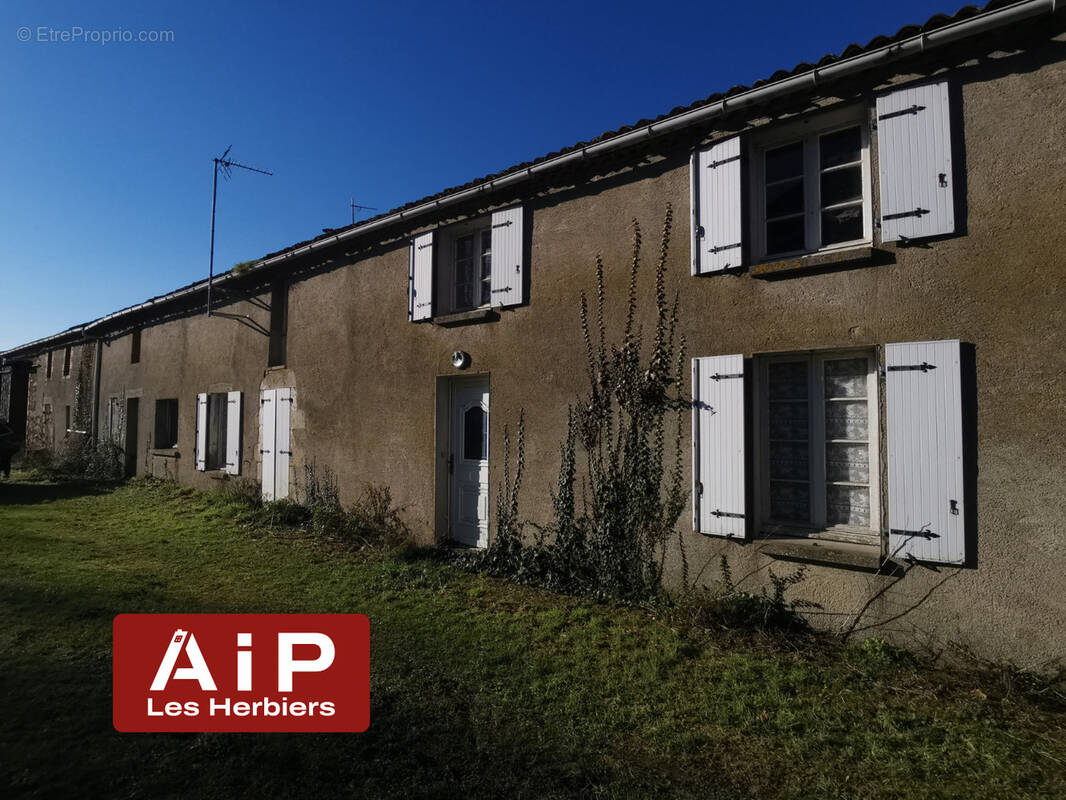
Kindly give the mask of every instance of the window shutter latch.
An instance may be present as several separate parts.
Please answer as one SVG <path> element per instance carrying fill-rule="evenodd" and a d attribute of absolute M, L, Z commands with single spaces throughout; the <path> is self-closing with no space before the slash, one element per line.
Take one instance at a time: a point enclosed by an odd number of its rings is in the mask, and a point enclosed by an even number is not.
<path fill-rule="evenodd" d="M 743 373 L 725 374 L 716 373 L 710 376 L 711 379 L 717 381 L 727 379 L 731 379 L 744 378 Z"/>

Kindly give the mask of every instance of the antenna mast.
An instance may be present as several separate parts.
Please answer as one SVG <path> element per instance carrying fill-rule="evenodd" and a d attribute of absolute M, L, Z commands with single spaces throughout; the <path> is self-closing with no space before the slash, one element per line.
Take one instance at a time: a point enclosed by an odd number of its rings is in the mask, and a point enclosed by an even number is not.
<path fill-rule="evenodd" d="M 351 221 L 354 226 L 356 219 L 356 209 L 362 210 L 377 211 L 377 208 L 356 204 L 353 197 L 350 201 L 351 213 Z"/>
<path fill-rule="evenodd" d="M 209 280 L 207 290 L 207 300 L 206 315 L 211 316 L 211 298 L 212 292 L 216 210 L 217 196 L 217 181 L 220 170 L 227 181 L 231 176 L 231 168 L 235 167 L 268 176 L 273 176 L 272 172 L 245 165 L 228 158 L 232 145 L 230 145 L 221 156 L 213 159 L 214 165 L 212 201 L 209 270 Z"/>

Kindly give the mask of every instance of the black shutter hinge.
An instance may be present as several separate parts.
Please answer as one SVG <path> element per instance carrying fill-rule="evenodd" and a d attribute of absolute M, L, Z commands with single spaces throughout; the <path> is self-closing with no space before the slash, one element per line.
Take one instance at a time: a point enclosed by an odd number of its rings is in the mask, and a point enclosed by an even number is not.
<path fill-rule="evenodd" d="M 745 515 L 741 513 L 727 512 L 722 511 L 716 508 L 711 514 L 712 516 L 720 518 L 723 517 L 731 518 L 744 519 Z"/>
<path fill-rule="evenodd" d="M 727 379 L 731 379 L 742 378 L 744 377 L 743 373 L 727 374 L 714 373 L 714 374 L 710 376 L 711 379 L 717 381 Z"/>
<path fill-rule="evenodd" d="M 709 248 L 709 252 L 716 254 L 728 250 L 742 247 L 742 242 L 736 242 L 738 243 L 728 244 L 729 245 L 716 246 Z"/>
<path fill-rule="evenodd" d="M 906 115 L 916 115 L 927 107 L 915 104 L 908 108 L 884 114 L 879 116 L 877 120 L 883 120 Z"/>
<path fill-rule="evenodd" d="M 737 155 L 731 157 L 711 162 L 706 167 L 710 169 L 714 169 L 720 166 L 736 161 L 740 160 L 741 156 Z"/>
<path fill-rule="evenodd" d="M 890 529 L 890 533 L 894 535 L 907 537 L 908 538 L 922 538 L 928 540 L 940 538 L 940 535 L 926 529 L 918 530 L 894 529 Z"/>
<path fill-rule="evenodd" d="M 923 361 L 921 364 L 915 365 L 892 365 L 887 367 L 887 371 L 917 371 L 926 372 L 930 370 L 936 369 L 936 366 Z"/>
<path fill-rule="evenodd" d="M 882 220 L 892 220 L 913 217 L 921 217 L 926 214 L 931 213 L 929 209 L 924 209 L 919 207 L 911 211 L 882 215 Z"/>

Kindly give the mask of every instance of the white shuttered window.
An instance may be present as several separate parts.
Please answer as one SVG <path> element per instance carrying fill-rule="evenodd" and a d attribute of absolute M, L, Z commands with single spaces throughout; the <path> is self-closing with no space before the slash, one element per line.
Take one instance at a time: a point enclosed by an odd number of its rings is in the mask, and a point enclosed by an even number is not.
<path fill-rule="evenodd" d="M 693 421 L 694 455 L 693 465 L 694 531 L 710 535 L 744 538 L 746 530 L 744 360 L 742 355 L 728 355 L 693 359 Z"/>
<path fill-rule="evenodd" d="M 878 97 L 876 102 L 882 234 L 882 240 L 886 242 L 953 233 L 955 229 L 948 84 L 943 82 L 897 90 Z"/>
<path fill-rule="evenodd" d="M 196 470 L 201 471 L 206 471 L 207 445 L 207 439 L 208 397 L 206 393 L 197 394 L 196 414 L 195 457 Z"/>
<path fill-rule="evenodd" d="M 517 305 L 523 303 L 524 262 L 523 255 L 523 208 L 516 207 L 494 212 L 492 216 L 491 239 L 491 306 L 498 307 Z"/>
<path fill-rule="evenodd" d="M 691 181 L 692 231 L 691 246 L 693 275 L 706 274 L 742 266 L 742 249 L 741 164 L 740 137 L 733 137 L 694 153 L 691 162 Z"/>
<path fill-rule="evenodd" d="M 965 564 L 965 520 L 960 342 L 954 340 L 890 344 L 886 346 L 886 397 L 887 409 L 889 557 L 950 564 Z"/>
<path fill-rule="evenodd" d="M 433 314 L 432 299 L 434 248 L 434 233 L 430 231 L 412 239 L 410 254 L 409 297 L 409 320 L 418 321 L 431 318 Z"/>
<path fill-rule="evenodd" d="M 238 391 L 230 391 L 227 396 L 226 429 L 225 471 L 229 474 L 236 475 L 240 474 L 242 449 L 241 433 L 242 411 L 242 393 Z"/>
<path fill-rule="evenodd" d="M 292 407 L 295 401 L 295 390 L 288 388 L 262 390 L 260 400 L 260 440 L 262 497 L 267 501 L 282 499 L 289 496 L 291 465 L 291 423 Z"/>

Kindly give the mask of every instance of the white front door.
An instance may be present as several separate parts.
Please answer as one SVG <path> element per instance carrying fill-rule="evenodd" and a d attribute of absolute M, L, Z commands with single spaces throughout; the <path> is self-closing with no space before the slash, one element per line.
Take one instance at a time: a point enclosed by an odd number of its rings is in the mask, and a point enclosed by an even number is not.
<path fill-rule="evenodd" d="M 450 453 L 450 519 L 451 537 L 456 541 L 467 545 L 485 547 L 488 542 L 489 475 L 489 383 L 487 378 L 471 380 L 460 380 L 452 383 Z"/>

